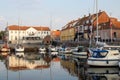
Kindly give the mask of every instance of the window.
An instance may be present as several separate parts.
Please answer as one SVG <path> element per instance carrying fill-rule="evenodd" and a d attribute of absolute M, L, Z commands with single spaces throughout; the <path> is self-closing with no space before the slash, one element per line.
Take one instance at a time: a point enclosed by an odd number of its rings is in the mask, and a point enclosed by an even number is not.
<path fill-rule="evenodd" d="M 117 39 L 117 33 L 115 32 L 113 34 L 115 39 L 116 37 Z"/>
<path fill-rule="evenodd" d="M 48 35 L 48 30 L 47 33 Z"/>
<path fill-rule="evenodd" d="M 17 36 L 15 36 L 15 40 L 17 40 Z"/>

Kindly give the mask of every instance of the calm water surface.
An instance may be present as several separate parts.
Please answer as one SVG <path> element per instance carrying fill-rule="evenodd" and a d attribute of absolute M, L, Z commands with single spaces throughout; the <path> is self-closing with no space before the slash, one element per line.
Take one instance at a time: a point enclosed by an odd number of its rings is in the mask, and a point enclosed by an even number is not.
<path fill-rule="evenodd" d="M 119 69 L 115 67 L 116 68 L 87 68 L 79 66 L 77 66 L 75 61 L 71 60 L 61 60 L 57 57 L 52 59 L 48 56 L 42 56 L 38 54 L 26 54 L 25 52 L 25 58 L 20 58 L 14 55 L 9 56 L 5 57 L 4 56 L 0 56 L 0 80 L 120 80 L 120 73 Z"/>

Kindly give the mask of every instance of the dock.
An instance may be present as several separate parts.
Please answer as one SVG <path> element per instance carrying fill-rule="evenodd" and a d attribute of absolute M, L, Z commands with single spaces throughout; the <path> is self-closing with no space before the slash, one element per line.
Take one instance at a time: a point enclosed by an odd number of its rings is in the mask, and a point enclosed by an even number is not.
<path fill-rule="evenodd" d="M 39 49 L 40 45 L 38 44 L 23 44 L 24 48 L 25 48 L 25 52 L 37 52 Z M 9 47 L 11 52 L 15 52 L 15 45 L 17 44 L 9 44 Z M 5 44 L 0 44 L 0 48 L 1 47 Z"/>

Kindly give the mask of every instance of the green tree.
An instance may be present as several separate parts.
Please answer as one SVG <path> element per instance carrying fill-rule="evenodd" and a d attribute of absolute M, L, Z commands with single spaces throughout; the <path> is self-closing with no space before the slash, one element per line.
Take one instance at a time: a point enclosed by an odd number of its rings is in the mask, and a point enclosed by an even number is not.
<path fill-rule="evenodd" d="M 0 40 L 3 40 L 5 33 L 5 31 L 0 31 Z"/>

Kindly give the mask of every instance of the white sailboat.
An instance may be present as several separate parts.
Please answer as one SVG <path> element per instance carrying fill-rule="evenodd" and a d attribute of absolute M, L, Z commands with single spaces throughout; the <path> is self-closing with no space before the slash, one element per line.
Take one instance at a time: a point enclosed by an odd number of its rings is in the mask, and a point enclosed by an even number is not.
<path fill-rule="evenodd" d="M 119 49 L 116 48 L 120 48 L 120 46 L 110 46 L 98 41 L 98 37 L 96 43 L 97 47 L 93 48 L 89 48 L 89 52 L 91 56 L 87 58 L 89 59 L 87 61 L 88 65 L 93 66 L 118 66 L 119 65 L 120 55 Z M 96 9 L 97 21 L 97 32 L 96 30 L 97 33 L 97 37 L 98 35 L 98 14 Z M 96 1 L 96 8 L 97 6 L 97 0 Z"/>
<path fill-rule="evenodd" d="M 24 52 L 24 47 L 20 42 L 20 31 L 19 20 L 18 23 L 18 41 L 15 47 L 15 52 Z"/>

